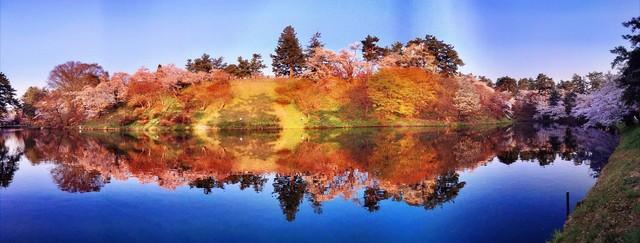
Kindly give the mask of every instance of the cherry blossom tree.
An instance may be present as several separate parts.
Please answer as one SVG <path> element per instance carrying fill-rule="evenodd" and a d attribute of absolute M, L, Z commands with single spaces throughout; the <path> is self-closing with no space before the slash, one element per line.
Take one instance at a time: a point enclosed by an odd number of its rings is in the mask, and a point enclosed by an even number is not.
<path fill-rule="evenodd" d="M 576 107 L 573 109 L 572 114 L 576 117 L 583 117 L 588 120 L 585 126 L 596 126 L 600 125 L 605 126 L 610 126 L 615 124 L 623 119 L 623 116 L 633 111 L 634 107 L 630 107 L 624 104 L 623 97 L 624 89 L 620 87 L 614 76 L 608 75 L 605 80 L 600 89 L 588 94 L 578 95 Z"/>

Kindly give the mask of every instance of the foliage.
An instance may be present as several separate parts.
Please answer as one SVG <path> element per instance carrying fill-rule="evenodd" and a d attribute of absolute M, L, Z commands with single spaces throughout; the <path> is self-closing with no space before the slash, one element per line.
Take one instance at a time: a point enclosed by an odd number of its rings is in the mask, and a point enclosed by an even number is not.
<path fill-rule="evenodd" d="M 380 62 L 380 67 L 403 67 L 401 68 L 417 67 L 429 72 L 434 72 L 438 69 L 435 63 L 435 58 L 433 55 L 424 43 L 411 43 L 396 52 L 391 52 L 382 58 Z"/>
<path fill-rule="evenodd" d="M 4 73 L 0 72 L 0 118 L 4 118 L 8 110 L 9 106 L 16 108 L 20 108 L 20 102 L 16 99 L 15 90 L 11 85 L 8 79 Z"/>
<path fill-rule="evenodd" d="M 406 46 L 410 46 L 414 44 L 424 44 L 426 48 L 429 52 L 435 59 L 434 63 L 437 68 L 438 72 L 447 76 L 453 76 L 457 74 L 459 66 L 463 66 L 464 62 L 460 59 L 457 52 L 452 45 L 439 40 L 433 35 L 426 35 L 424 39 L 420 38 L 417 38 L 408 42 Z"/>
<path fill-rule="evenodd" d="M 435 82 L 435 78 L 430 74 L 419 69 L 415 68 L 384 68 L 370 78 L 368 85 L 368 92 L 376 110 L 384 114 L 391 114 L 403 117 L 412 117 L 423 107 L 427 106 L 436 99 L 436 93 L 439 89 L 439 85 Z"/>
<path fill-rule="evenodd" d="M 63 64 L 58 65 L 51 71 L 47 82 L 50 87 L 54 89 L 58 89 L 64 92 L 73 92 L 81 90 L 86 86 L 94 87 L 101 81 L 99 80 L 106 78 L 108 74 L 101 66 L 95 63 L 90 64 L 74 61 L 70 61 Z"/>
<path fill-rule="evenodd" d="M 275 53 L 271 55 L 273 72 L 278 76 L 288 76 L 291 78 L 300 74 L 303 70 L 305 62 L 303 51 L 296 36 L 295 29 L 291 26 L 285 27 L 278 40 L 278 45 L 275 50 Z"/>
<path fill-rule="evenodd" d="M 497 91 L 506 91 L 510 92 L 514 94 L 516 93 L 518 89 L 518 85 L 516 80 L 508 76 L 504 76 L 504 77 L 499 78 L 496 80 L 496 84 L 495 86 Z"/>
<path fill-rule="evenodd" d="M 461 120 L 466 121 L 479 110 L 480 99 L 479 97 L 471 85 L 472 78 L 462 79 L 460 87 L 456 93 L 454 100 L 454 104 L 459 114 Z"/>
<path fill-rule="evenodd" d="M 379 43 L 379 38 L 375 36 L 367 35 L 364 40 L 361 41 L 362 47 L 362 53 L 363 57 L 366 61 L 373 62 L 378 61 L 385 53 L 385 49 L 377 45 L 378 41 Z"/>
<path fill-rule="evenodd" d="M 223 61 L 223 57 L 211 58 L 208 54 L 204 53 L 202 56 L 193 60 L 189 59 L 187 60 L 186 69 L 191 72 L 203 72 L 208 73 L 216 69 L 221 70 L 219 69 L 223 69 L 228 65 Z"/>
<path fill-rule="evenodd" d="M 612 50 L 612 53 L 617 55 L 612 64 L 613 67 L 617 66 L 621 67 L 621 71 L 620 84 L 625 88 L 623 98 L 626 104 L 637 108 L 640 107 L 640 17 L 635 17 L 628 21 L 623 23 L 623 26 L 631 29 L 631 34 L 622 35 L 624 39 L 629 41 L 631 45 L 631 51 L 621 45 Z"/>
<path fill-rule="evenodd" d="M 588 121 L 584 126 L 597 126 L 595 125 L 609 126 L 614 125 L 621 120 L 627 114 L 632 111 L 631 107 L 625 105 L 623 98 L 624 89 L 618 86 L 615 77 L 609 77 L 605 82 L 600 89 L 589 94 L 583 95 L 578 95 L 576 105 L 572 112 L 575 117 L 585 117 Z"/>
<path fill-rule="evenodd" d="M 538 74 L 535 80 L 535 86 L 539 93 L 544 94 L 548 94 L 555 86 L 553 79 L 542 73 Z"/>

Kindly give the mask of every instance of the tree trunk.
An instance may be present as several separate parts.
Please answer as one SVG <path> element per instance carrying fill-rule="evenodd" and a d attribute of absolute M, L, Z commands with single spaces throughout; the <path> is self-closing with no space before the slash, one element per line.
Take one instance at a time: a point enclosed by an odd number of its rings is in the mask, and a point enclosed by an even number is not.
<path fill-rule="evenodd" d="M 294 76 L 294 69 L 293 65 L 290 65 L 289 68 L 289 77 L 291 80 Z"/>

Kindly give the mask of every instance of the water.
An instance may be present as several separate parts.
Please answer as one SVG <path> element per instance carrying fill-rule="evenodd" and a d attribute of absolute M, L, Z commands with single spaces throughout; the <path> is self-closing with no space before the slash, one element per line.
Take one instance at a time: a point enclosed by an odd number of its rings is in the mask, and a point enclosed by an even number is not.
<path fill-rule="evenodd" d="M 588 192 L 618 141 L 616 136 L 601 131 L 576 128 L 519 126 L 506 128 L 486 128 L 461 130 L 416 128 L 384 129 L 285 130 L 281 132 L 242 133 L 238 132 L 202 132 L 191 134 L 132 134 L 37 131 L 3 132 L 2 137 L 0 179 L 0 242 L 24 241 L 164 241 L 278 241 L 349 241 L 508 242 L 541 242 L 551 237 L 554 231 L 561 228 L 567 213 L 565 193 L 570 192 L 570 211 Z"/>

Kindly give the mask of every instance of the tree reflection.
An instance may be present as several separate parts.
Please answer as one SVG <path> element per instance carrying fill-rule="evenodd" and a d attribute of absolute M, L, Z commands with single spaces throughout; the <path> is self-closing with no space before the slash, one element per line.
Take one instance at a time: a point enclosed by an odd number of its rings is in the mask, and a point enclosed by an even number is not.
<path fill-rule="evenodd" d="M 15 174 L 19 167 L 19 161 L 23 153 L 22 149 L 17 147 L 13 151 L 7 146 L 5 136 L 2 136 L 0 142 L 0 187 L 6 188 L 10 185 L 13 180 Z"/>
<path fill-rule="evenodd" d="M 210 194 L 216 189 L 224 190 L 231 184 L 242 190 L 263 193 L 272 176 L 273 195 L 278 202 L 286 220 L 293 221 L 302 207 L 311 207 L 315 213 L 322 213 L 324 203 L 340 198 L 353 202 L 369 212 L 382 210 L 382 201 L 399 202 L 429 210 L 449 203 L 459 195 L 466 184 L 460 177 L 460 172 L 471 170 L 495 160 L 505 164 L 523 163 L 552 164 L 560 159 L 582 165 L 589 165 L 596 177 L 617 143 L 617 136 L 600 131 L 568 127 L 548 127 L 515 126 L 506 128 L 452 129 L 413 128 L 409 129 L 346 129 L 305 131 L 305 138 L 295 142 L 278 133 L 264 133 L 211 132 L 204 134 L 180 134 L 162 133 L 142 134 L 98 133 L 80 134 L 72 132 L 34 131 L 26 132 L 24 156 L 34 164 L 54 164 L 51 175 L 61 190 L 74 193 L 99 191 L 112 180 L 135 178 L 142 183 L 151 183 L 169 190 L 184 186 Z M 18 167 L 19 155 L 9 155 L 8 148 L 0 148 L 2 186 L 6 188 Z"/>

